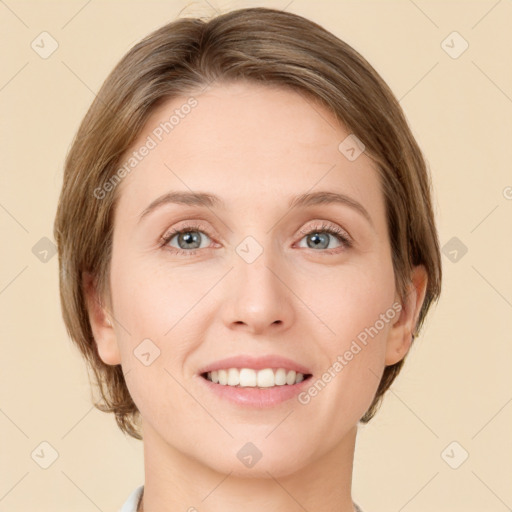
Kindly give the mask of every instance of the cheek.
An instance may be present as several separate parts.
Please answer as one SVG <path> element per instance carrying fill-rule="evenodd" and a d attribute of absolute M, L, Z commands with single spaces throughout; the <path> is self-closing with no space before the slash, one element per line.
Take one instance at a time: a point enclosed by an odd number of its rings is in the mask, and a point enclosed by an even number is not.
<path fill-rule="evenodd" d="M 172 377 L 176 376 L 181 381 L 178 369 L 187 352 L 192 348 L 188 341 L 186 329 L 188 318 L 187 313 L 197 301 L 196 296 L 201 286 L 196 283 L 193 288 L 181 279 L 182 274 L 177 269 L 171 273 L 169 269 L 157 264 L 119 258 L 112 261 L 111 279 L 113 311 L 120 327 L 116 329 L 127 386 L 132 397 L 143 416 L 158 422 L 177 415 L 184 406 L 181 401 L 174 399 L 183 391 Z"/>
<path fill-rule="evenodd" d="M 302 297 L 308 297 L 306 303 L 318 318 L 319 328 L 326 334 L 325 339 L 330 340 L 329 345 L 336 349 L 341 349 L 359 336 L 363 339 L 365 330 L 377 324 L 378 330 L 385 334 L 390 326 L 389 320 L 383 324 L 380 320 L 383 314 L 389 316 L 394 313 L 392 306 L 394 298 L 394 277 L 391 263 L 387 264 L 371 265 L 348 265 L 309 280 L 305 280 L 300 286 L 300 293 Z"/>
<path fill-rule="evenodd" d="M 218 277 L 206 271 L 199 275 L 198 270 L 191 267 L 171 268 L 163 262 L 118 259 L 113 262 L 111 276 L 113 313 L 121 326 L 117 330 L 123 364 L 127 368 L 138 367 L 141 363 L 133 358 L 147 345 L 148 351 L 157 353 L 158 357 L 151 366 L 155 368 L 176 368 L 190 351 L 201 341 L 201 331 L 204 315 L 198 313 L 206 302 L 202 300 Z"/>
<path fill-rule="evenodd" d="M 395 294 L 393 268 L 391 263 L 388 265 L 370 265 L 339 274 L 328 283 L 331 301 L 324 300 L 323 311 L 328 312 L 324 321 L 337 333 L 328 338 L 334 341 L 324 343 L 324 348 L 328 356 L 330 374 L 326 376 L 326 380 L 330 378 L 334 385 L 329 385 L 332 400 L 343 402 L 348 410 L 354 410 L 360 415 L 368 408 L 376 392 L 385 363 L 386 342 L 389 331 L 399 315 L 393 306 Z"/>
<path fill-rule="evenodd" d="M 374 324 L 391 307 L 394 296 L 394 279 L 391 261 L 384 258 L 372 257 L 338 266 L 325 267 L 299 264 L 292 273 L 287 269 L 286 281 L 291 291 L 289 297 L 282 297 L 289 302 L 295 310 L 295 326 L 289 326 L 292 330 L 299 325 L 308 330 L 315 340 L 321 341 L 333 350 L 341 350 Z M 146 338 L 164 341 L 181 331 L 189 318 L 196 318 L 194 309 L 202 310 L 202 316 L 211 314 L 215 308 L 205 311 L 206 304 L 215 298 L 220 304 L 225 300 L 235 300 L 230 291 L 227 297 L 220 296 L 222 286 L 215 290 L 210 290 L 223 272 L 216 266 L 209 267 L 205 262 L 201 269 L 194 265 L 169 268 L 169 264 L 164 261 L 122 258 L 113 258 L 111 275 L 114 315 L 130 334 L 131 346 Z M 205 301 L 206 295 L 212 295 Z"/>
<path fill-rule="evenodd" d="M 114 312 L 130 331 L 132 330 L 140 334 L 145 329 L 144 335 L 160 337 L 168 331 L 180 318 L 184 317 L 191 306 L 209 287 L 197 279 L 197 274 L 181 269 L 169 269 L 160 263 L 150 262 L 121 262 L 117 266 L 112 266 L 112 283 Z"/>

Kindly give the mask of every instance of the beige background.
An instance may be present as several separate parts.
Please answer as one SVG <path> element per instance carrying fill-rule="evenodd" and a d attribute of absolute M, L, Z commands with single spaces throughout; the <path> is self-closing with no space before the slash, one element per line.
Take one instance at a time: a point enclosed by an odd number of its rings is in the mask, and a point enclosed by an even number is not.
<path fill-rule="evenodd" d="M 512 297 L 512 29 L 512 1 L 333 1 L 277 0 L 264 2 L 104 1 L 0 1 L 1 65 L 0 73 L 1 143 L 0 221 L 3 235 L 0 275 L 1 347 L 0 432 L 0 511 L 116 511 L 135 487 L 143 482 L 142 443 L 121 435 L 113 418 L 92 408 L 85 365 L 67 337 L 60 314 L 56 256 L 44 252 L 50 241 L 65 155 L 81 119 L 99 87 L 118 60 L 139 38 L 174 18 L 186 4 L 188 15 L 255 5 L 273 6 L 310 17 L 362 52 L 393 89 L 428 160 L 434 184 L 436 214 L 442 246 L 455 236 L 468 250 L 455 261 L 446 248 L 442 298 L 429 317 L 404 370 L 390 390 L 377 418 L 360 430 L 355 459 L 353 495 L 365 512 L 500 512 L 512 508 L 512 445 L 510 431 L 512 415 L 511 357 Z M 58 49 L 44 60 L 30 45 L 45 30 L 58 42 Z M 455 30 L 470 46 L 457 58 L 452 58 L 441 43 Z M 51 449 L 39 443 L 48 442 L 59 456 L 46 470 L 38 465 L 49 461 Z M 461 49 L 464 41 L 452 35 L 447 41 L 452 53 Z M 470 457 L 457 469 L 449 467 L 461 461 L 465 449 Z"/>

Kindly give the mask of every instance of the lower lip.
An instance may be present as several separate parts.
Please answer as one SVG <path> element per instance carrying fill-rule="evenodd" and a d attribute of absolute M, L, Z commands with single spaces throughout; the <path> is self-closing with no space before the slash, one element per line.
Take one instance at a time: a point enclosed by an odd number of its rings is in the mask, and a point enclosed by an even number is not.
<path fill-rule="evenodd" d="M 292 385 L 285 385 L 266 388 L 244 387 L 236 387 L 214 383 L 199 375 L 199 379 L 204 382 L 208 389 L 223 399 L 242 407 L 255 408 L 270 408 L 276 406 L 297 396 L 306 387 L 310 385 L 311 377 Z"/>

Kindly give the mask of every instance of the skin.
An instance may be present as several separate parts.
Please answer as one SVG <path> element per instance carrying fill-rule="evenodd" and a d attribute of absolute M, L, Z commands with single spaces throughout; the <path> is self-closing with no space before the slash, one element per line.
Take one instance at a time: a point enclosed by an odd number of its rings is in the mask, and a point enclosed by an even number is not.
<path fill-rule="evenodd" d="M 376 168 L 365 152 L 351 162 L 337 148 L 349 134 L 330 112 L 295 92 L 253 83 L 219 84 L 196 96 L 199 104 L 124 178 L 117 191 L 120 195 L 115 215 L 110 283 L 112 301 L 99 297 L 85 275 L 91 323 L 101 359 L 111 365 L 122 364 L 130 393 L 142 416 L 145 469 L 144 511 L 197 510 L 215 512 L 278 510 L 354 511 L 351 494 L 353 459 L 358 422 L 371 403 L 385 367 L 402 359 L 407 353 L 426 288 L 425 268 L 416 266 L 401 310 L 306 406 L 293 399 L 268 410 L 242 409 L 207 391 L 197 371 L 207 363 L 237 354 L 281 354 L 308 366 L 316 379 L 342 355 L 361 331 L 370 326 L 400 298 L 395 288 L 384 201 Z M 150 203 L 166 192 L 193 190 L 219 195 L 226 203 L 224 209 L 167 204 L 138 220 Z M 289 197 L 321 190 L 340 192 L 350 196 L 368 210 L 372 224 L 351 206 L 336 204 L 288 209 Z M 176 236 L 164 247 L 160 238 L 171 228 L 186 228 L 188 220 L 200 223 L 199 246 L 194 255 L 174 254 L 171 249 L 193 250 Z M 169 118 L 189 97 L 174 98 L 155 110 L 130 151 L 139 148 L 160 122 Z M 352 248 L 326 233 L 323 245 L 307 247 L 312 236 L 302 234 L 324 225 L 342 228 L 352 238 Z M 147 337 L 159 348 L 161 355 L 146 367 L 132 352 Z M 264 249 L 252 264 L 240 257 L 235 248 L 249 235 Z M 238 460 L 236 453 L 250 440 L 264 455 L 251 469 Z"/>

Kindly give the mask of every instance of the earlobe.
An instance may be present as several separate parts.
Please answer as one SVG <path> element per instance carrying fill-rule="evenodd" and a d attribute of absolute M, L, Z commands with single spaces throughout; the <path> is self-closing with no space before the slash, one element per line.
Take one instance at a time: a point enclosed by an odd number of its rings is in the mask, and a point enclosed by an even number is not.
<path fill-rule="evenodd" d="M 395 364 L 404 358 L 410 349 L 414 338 L 416 325 L 426 293 L 427 282 L 428 276 L 425 268 L 422 264 L 413 268 L 410 286 L 408 291 L 402 302 L 402 308 L 398 320 L 394 323 L 389 332 L 387 342 L 385 360 L 386 366 Z"/>
<path fill-rule="evenodd" d="M 110 316 L 98 292 L 96 279 L 92 274 L 84 272 L 82 276 L 82 281 L 91 329 L 97 346 L 100 357 L 105 364 L 116 365 L 121 363 L 121 358 L 113 322 L 109 317 Z"/>

